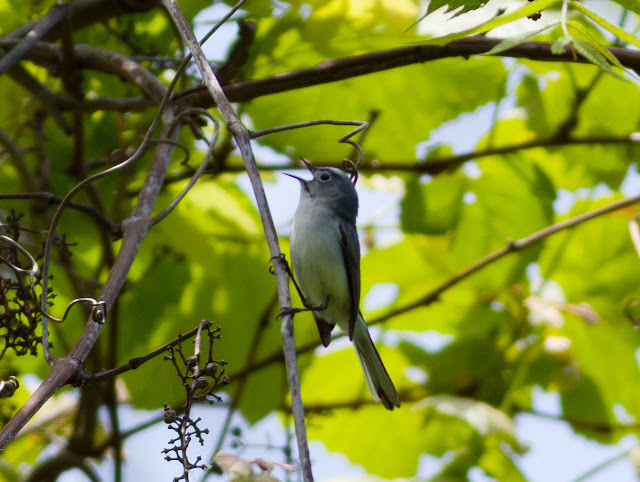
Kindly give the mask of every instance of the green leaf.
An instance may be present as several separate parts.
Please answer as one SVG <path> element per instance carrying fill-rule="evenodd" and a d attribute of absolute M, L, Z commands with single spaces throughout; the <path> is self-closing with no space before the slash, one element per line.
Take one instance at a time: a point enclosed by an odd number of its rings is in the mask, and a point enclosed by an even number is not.
<path fill-rule="evenodd" d="M 313 416 L 313 422 L 308 427 L 309 440 L 320 440 L 333 451 L 343 452 L 353 463 L 361 465 L 366 471 L 389 479 L 399 477 L 413 477 L 417 471 L 419 457 L 426 451 L 421 429 L 423 416 L 405 407 L 391 412 L 377 404 L 360 407 L 357 411 L 345 410 L 333 410 L 331 417 Z M 395 427 L 394 431 L 388 428 Z"/>
<path fill-rule="evenodd" d="M 515 461 L 505 452 L 503 444 L 500 440 L 492 437 L 487 440 L 485 444 L 485 449 L 477 465 L 483 469 L 486 474 L 497 480 L 507 480 L 515 482 L 526 482 L 527 478 L 522 474 Z"/>
<path fill-rule="evenodd" d="M 504 376 L 505 371 L 509 369 L 509 364 L 505 357 L 504 349 L 500 346 L 498 333 L 494 332 L 482 337 L 460 336 L 436 353 L 429 353 L 420 348 L 408 342 L 403 342 L 399 347 L 413 364 L 425 370 L 428 376 L 427 390 L 431 393 L 465 394 L 494 405 L 499 405 L 502 401 L 508 387 L 508 382 Z M 479 317 L 475 321 L 484 320 Z"/>
<path fill-rule="evenodd" d="M 349 409 L 333 409 L 331 417 L 319 415 L 313 417 L 313 423 L 308 425 L 308 435 L 311 440 L 321 440 L 326 446 L 344 453 L 352 462 L 360 464 L 369 472 L 385 477 L 408 477 L 415 474 L 419 457 L 425 447 L 416 427 L 420 426 L 421 416 L 406 406 L 392 412 L 377 404 L 360 406 L 356 411 Z M 302 378 L 302 396 L 308 411 L 316 404 L 322 405 L 371 399 L 356 355 L 352 347 L 337 352 L 316 356 Z M 381 357 L 397 388 L 402 391 L 403 380 L 402 373 L 408 363 L 397 350 L 389 350 L 378 344 Z M 388 431 L 389 424 L 393 424 L 396 430 Z M 343 430 L 347 425 L 350 430 Z"/>
<path fill-rule="evenodd" d="M 456 12 L 455 16 L 457 16 L 484 6 L 486 4 L 486 0 L 431 0 L 428 5 L 427 13 L 419 20 L 421 20 L 431 13 L 446 5 L 446 13 L 456 10 L 460 8 L 460 10 Z"/>
<path fill-rule="evenodd" d="M 46 14 L 47 11 L 56 4 L 56 0 L 45 0 L 34 2 L 17 2 L 10 0 L 0 0 L 0 15 L 3 20 L 0 26 L 0 35 L 4 36 L 26 23 Z"/>
<path fill-rule="evenodd" d="M 528 128 L 535 132 L 538 137 L 550 137 L 553 133 L 548 121 L 543 94 L 540 88 L 538 77 L 530 74 L 524 74 L 521 82 L 517 89 L 518 104 L 524 108 L 526 113 L 526 123 Z"/>
<path fill-rule="evenodd" d="M 575 360 L 573 381 L 569 381 L 558 388 L 562 398 L 563 414 L 567 419 L 578 421 L 575 427 L 581 430 L 593 424 L 620 424 L 613 409 L 620 406 L 636 419 L 640 416 L 640 371 L 635 357 L 640 343 L 624 314 L 624 306 L 628 298 L 636 295 L 640 277 L 637 268 L 638 258 L 627 231 L 627 224 L 636 209 L 629 209 L 605 215 L 549 239 L 540 262 L 543 276 L 561 284 L 567 302 L 573 304 L 588 303 L 603 320 L 598 324 L 587 324 L 582 318 L 572 315 L 565 316 L 565 325 L 558 330 L 558 334 L 571 339 L 571 351 Z M 597 203 L 584 202 L 575 208 L 572 216 L 604 204 L 604 200 Z"/>
<path fill-rule="evenodd" d="M 302 15 L 300 9 L 290 9 L 281 16 L 268 16 L 257 20 L 256 39 L 251 48 L 251 57 L 246 67 L 246 77 L 258 78 L 283 72 L 313 66 L 329 58 L 335 58 L 362 53 L 378 49 L 397 47 L 399 43 L 423 40 L 424 37 L 405 31 L 416 17 L 416 5 L 409 1 L 383 2 L 371 0 L 345 3 L 341 0 L 335 0 L 328 2 L 317 2 L 312 14 L 307 17 Z M 309 6 L 309 2 L 305 2 L 305 7 Z"/>
<path fill-rule="evenodd" d="M 586 59 L 606 72 L 623 81 L 627 81 L 626 79 L 614 71 L 605 57 L 596 46 L 574 37 L 571 44 L 576 50 L 579 53 Z"/>
<path fill-rule="evenodd" d="M 309 404 L 332 404 L 363 400 L 372 400 L 356 354 L 350 343 L 347 348 L 327 354 L 321 348 L 318 355 L 314 358 L 304 374 L 302 381 L 302 391 L 303 397 Z M 376 343 L 377 347 L 386 368 L 396 387 L 401 390 L 404 380 L 403 371 L 407 365 L 406 359 L 398 351 L 388 349 L 383 345 Z M 333 380 L 329 387 L 319 381 L 331 377 L 331 373 L 340 373 L 340 376 Z"/>
<path fill-rule="evenodd" d="M 546 149 L 529 149 L 519 152 L 520 155 L 540 165 L 556 187 L 572 190 L 582 187 L 590 187 L 603 182 L 613 189 L 618 189 L 637 153 L 633 145 L 622 142 L 618 144 L 605 144 L 597 143 L 557 147 L 551 146 Z M 601 76 L 593 83 L 594 76 L 599 73 L 593 65 L 571 65 L 571 75 L 578 83 L 578 88 L 589 90 L 589 94 L 580 106 L 578 123 L 571 133 L 574 137 L 587 139 L 605 136 L 619 136 L 622 140 L 637 130 L 640 120 L 640 112 L 633 108 L 634 102 L 640 101 L 640 92 L 634 84 L 620 82 L 611 76 Z M 519 105 L 524 107 L 527 115 L 526 126 L 540 138 L 552 138 L 573 114 L 573 99 L 567 92 L 572 86 L 568 76 L 558 76 L 554 74 L 541 74 L 534 78 L 525 78 L 517 92 Z M 519 119 L 508 119 L 497 124 L 494 133 L 495 145 L 531 140 L 532 136 Z M 538 83 L 545 85 L 544 91 L 539 89 Z M 490 159 L 481 159 L 480 166 Z"/>
<path fill-rule="evenodd" d="M 521 450 L 515 438 L 514 424 L 507 415 L 485 403 L 466 398 L 447 395 L 430 396 L 416 405 L 416 409 L 425 415 L 425 439 L 427 443 L 427 451 L 435 455 L 447 455 L 445 463 L 431 480 L 466 479 L 467 472 L 472 466 L 481 465 L 489 475 L 508 474 L 513 477 L 499 480 L 524 480 L 515 467 L 513 462 L 509 463 L 500 447 L 506 444 L 519 453 Z"/>
<path fill-rule="evenodd" d="M 185 0 L 180 2 L 180 8 L 185 16 L 191 22 L 195 16 L 202 10 L 210 6 L 211 2 L 207 0 Z"/>
<path fill-rule="evenodd" d="M 624 70 L 625 68 L 615 56 L 605 47 L 604 47 L 592 32 L 596 28 L 590 29 L 586 28 L 582 23 L 569 20 L 566 25 L 573 30 L 577 31 L 583 37 L 586 42 L 596 48 L 605 58 L 610 64 Z"/>
<path fill-rule="evenodd" d="M 364 146 L 367 158 L 377 159 L 387 164 L 415 159 L 415 145 L 428 137 L 430 131 L 443 123 L 496 99 L 505 77 L 504 67 L 499 59 L 471 59 L 463 64 L 454 59 L 444 59 L 427 65 L 414 65 L 333 83 L 258 98 L 251 102 L 246 109 L 257 129 L 326 117 L 330 112 L 333 119 L 367 119 L 373 110 L 381 112 L 375 123 L 369 128 Z M 266 136 L 260 141 L 280 152 L 297 153 L 311 159 L 341 159 L 350 152 L 351 147 L 337 144 L 337 140 L 349 131 L 343 127 L 319 126 Z M 420 106 L 420 122 L 407 122 L 407 113 L 415 111 Z"/>
<path fill-rule="evenodd" d="M 501 26 L 519 19 L 528 17 L 550 8 L 561 2 L 561 0 L 536 0 L 526 4 L 522 7 L 511 13 L 499 15 L 474 27 L 433 39 L 428 40 L 426 43 L 441 45 L 445 45 L 453 40 L 473 34 L 483 34 Z"/>
<path fill-rule="evenodd" d="M 528 31 L 512 37 L 507 38 L 503 40 L 489 51 L 483 55 L 495 55 L 506 51 L 517 46 L 526 41 L 534 37 L 551 28 L 552 28 L 559 24 L 557 22 L 547 25 L 540 29 L 532 31 Z"/>
<path fill-rule="evenodd" d="M 579 11 L 602 27 L 626 42 L 636 46 L 636 47 L 640 47 L 640 42 L 637 38 L 630 34 L 620 27 L 610 22 L 579 2 L 574 1 L 570 1 L 570 6 Z M 634 4 L 632 5 L 639 10 L 635 12 L 640 14 L 640 1 L 634 0 L 625 0 L 618 2 L 619 4 L 625 3 Z M 630 7 L 625 7 L 632 10 L 634 9 Z"/>
<path fill-rule="evenodd" d="M 328 37 L 326 28 L 332 29 L 330 24 L 340 21 L 353 32 L 359 32 L 368 36 L 384 34 L 389 35 L 406 35 L 407 28 L 415 19 L 418 13 L 417 2 L 410 0 L 361 0 L 357 2 L 345 2 L 341 0 L 319 0 L 303 1 L 297 0 L 302 4 L 313 6 L 313 14 L 304 22 L 317 32 L 319 43 L 326 43 Z M 323 26 L 325 30 L 315 28 L 315 21 Z"/>
<path fill-rule="evenodd" d="M 469 182 L 469 204 L 464 206 L 457 227 L 452 234 L 453 239 L 451 251 L 459 269 L 463 269 L 477 262 L 494 251 L 502 248 L 512 239 L 519 239 L 547 227 L 552 218 L 552 203 L 556 196 L 554 188 L 546 174 L 537 164 L 528 162 L 516 153 L 504 158 L 485 159 L 481 167 L 483 172 L 479 178 Z M 504 258 L 468 278 L 465 282 L 481 288 L 487 291 L 504 287 L 521 279 L 524 274 L 524 268 L 536 258 L 541 246 L 535 246 L 514 256 Z"/>
<path fill-rule="evenodd" d="M 425 410 L 428 417 L 431 410 L 438 414 L 457 418 L 463 420 L 472 427 L 477 432 L 484 437 L 490 435 L 498 434 L 515 443 L 516 434 L 513 422 L 505 413 L 495 408 L 488 404 L 472 399 L 447 395 L 437 395 L 428 397 L 420 402 L 416 403 L 415 410 Z"/>
<path fill-rule="evenodd" d="M 401 305 L 422 296 L 439 282 L 449 276 L 452 270 L 447 254 L 448 242 L 442 237 L 406 235 L 402 242 L 383 248 L 370 250 L 363 258 L 361 263 L 362 293 L 364 299 L 373 285 L 380 283 L 392 283 L 398 287 L 398 295 L 392 302 L 390 307 Z M 402 323 L 402 329 L 410 329 L 423 330 L 429 329 L 428 320 L 422 316 L 419 322 L 413 325 Z M 396 318 L 393 322 L 395 328 L 400 318 Z M 420 266 L 420 270 L 414 270 L 415 266 Z"/>
<path fill-rule="evenodd" d="M 574 39 L 570 36 L 563 36 L 554 41 L 551 47 L 551 52 L 556 55 L 560 55 L 565 53 L 566 46 L 572 44 Z"/>
<path fill-rule="evenodd" d="M 426 184 L 422 184 L 417 176 L 410 177 L 406 184 L 406 192 L 401 202 L 400 224 L 404 232 L 427 234 L 443 234 L 453 228 L 457 222 L 462 206 L 462 197 L 467 184 L 467 178 L 459 173 L 437 175 Z"/>

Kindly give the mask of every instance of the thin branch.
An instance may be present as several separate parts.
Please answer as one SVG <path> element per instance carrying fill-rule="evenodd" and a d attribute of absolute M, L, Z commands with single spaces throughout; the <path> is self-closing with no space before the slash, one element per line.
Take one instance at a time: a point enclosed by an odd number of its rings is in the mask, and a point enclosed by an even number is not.
<path fill-rule="evenodd" d="M 82 378 L 81 383 L 84 385 L 91 383 L 98 383 L 108 379 L 112 378 L 128 371 L 136 369 L 143 364 L 166 351 L 171 347 L 175 347 L 180 343 L 194 336 L 201 328 L 201 324 L 200 324 L 183 335 L 179 335 L 177 338 L 145 355 L 133 358 L 123 365 L 113 369 L 107 370 L 93 374 L 87 374 Z"/>
<path fill-rule="evenodd" d="M 58 105 L 59 101 L 59 97 L 54 94 L 47 86 L 41 83 L 30 73 L 20 65 L 16 65 L 7 73 L 12 79 L 33 94 L 34 98 L 38 99 L 47 109 L 54 120 L 67 135 L 71 134 L 71 129 L 60 111 Z M 0 48 L 0 56 L 4 54 L 4 49 Z"/>
<path fill-rule="evenodd" d="M 67 203 L 68 207 L 79 211 L 89 215 L 116 237 L 121 237 L 121 225 L 113 222 L 106 217 L 102 212 L 95 207 L 90 205 L 73 201 Z M 26 200 L 37 199 L 42 199 L 52 203 L 60 204 L 63 199 L 50 192 L 24 192 L 26 193 L 6 194 L 0 194 L 0 200 L 22 199 Z"/>
<path fill-rule="evenodd" d="M 640 203 L 640 195 L 636 195 L 611 203 L 599 208 L 555 224 L 519 240 L 511 241 L 504 247 L 492 253 L 470 266 L 464 269 L 424 295 L 416 300 L 394 308 L 379 316 L 369 318 L 368 325 L 383 323 L 396 316 L 426 306 L 434 302 L 447 290 L 466 278 L 483 268 L 509 254 L 523 250 L 551 235 L 573 227 L 608 213 L 619 210 L 634 204 Z M 276 352 L 271 355 L 259 361 L 253 365 L 230 375 L 232 380 L 237 381 L 260 369 L 283 361 L 282 353 Z M 315 350 L 319 345 L 317 340 L 298 347 L 297 354 L 303 354 Z M 337 339 L 346 336 L 342 333 L 338 333 L 332 338 Z"/>
<path fill-rule="evenodd" d="M 514 405 L 508 413 L 516 415 L 522 413 L 549 420 L 567 423 L 579 428 L 601 432 L 609 433 L 637 431 L 640 427 L 640 424 L 636 423 L 625 424 L 617 423 L 606 423 L 570 417 L 563 415 L 555 415 L 537 411 L 530 408 Z M 376 404 L 375 400 L 369 399 L 361 399 L 343 400 L 332 402 L 325 402 L 305 405 L 309 414 L 327 414 L 337 410 L 355 410 L 363 406 L 372 406 Z M 411 404 L 423 400 L 429 397 L 415 391 L 411 393 L 406 391 L 401 393 L 403 403 Z M 285 410 L 289 411 L 290 407 L 286 405 Z"/>
<path fill-rule="evenodd" d="M 445 156 L 431 159 L 427 162 L 416 160 L 407 161 L 403 160 L 388 160 L 383 163 L 375 162 L 363 163 L 358 171 L 371 173 L 382 172 L 413 172 L 434 175 L 453 170 L 468 161 L 496 155 L 502 155 L 529 149 L 553 147 L 563 147 L 577 145 L 631 145 L 640 143 L 640 132 L 621 136 L 598 136 L 580 137 L 565 139 L 550 138 L 536 139 L 449 156 Z M 270 172 L 275 171 L 305 169 L 307 168 L 299 164 L 271 162 L 263 160 L 259 167 L 260 171 Z M 184 180 L 192 175 L 190 170 L 167 175 L 166 185 Z M 237 164 L 225 164 L 223 172 L 244 172 L 244 166 Z M 343 163 L 332 160 L 316 160 L 320 165 L 341 168 Z M 204 172 L 211 174 L 220 174 L 220 169 L 209 166 Z M 128 195 L 135 195 L 137 191 L 131 191 Z"/>
<path fill-rule="evenodd" d="M 492 253 L 456 274 L 422 297 L 415 301 L 391 310 L 378 318 L 372 319 L 370 323 L 379 323 L 387 320 L 392 317 L 412 310 L 419 307 L 426 306 L 437 300 L 442 293 L 466 278 L 490 264 L 509 254 L 521 251 L 549 236 L 556 233 L 573 227 L 595 218 L 640 202 L 640 194 L 616 201 L 599 208 L 555 224 L 519 240 L 510 240 L 506 246 Z"/>
<path fill-rule="evenodd" d="M 24 55 L 30 50 L 32 46 L 50 30 L 58 24 L 68 14 L 68 3 L 56 2 L 44 17 L 39 19 L 17 44 L 7 53 L 0 59 L 0 76 L 5 73 L 21 60 Z"/>
<path fill-rule="evenodd" d="M 21 179 L 23 184 L 26 189 L 32 191 L 37 189 L 37 182 L 36 178 L 27 164 L 25 160 L 22 152 L 4 129 L 0 128 L 0 144 L 4 147 L 11 157 L 13 161 L 16 170 Z"/>
<path fill-rule="evenodd" d="M 186 115 L 193 114 L 194 110 L 203 115 L 205 115 L 214 123 L 214 133 L 212 139 L 208 142 L 209 147 L 203 160 L 198 168 L 190 180 L 180 193 L 162 212 L 152 218 L 150 222 L 154 225 L 161 221 L 172 212 L 172 211 L 187 194 L 197 181 L 205 170 L 209 162 L 213 158 L 213 154 L 220 130 L 218 119 L 204 109 L 196 109 L 192 108 L 180 113 Z"/>
<path fill-rule="evenodd" d="M 346 121 L 324 120 L 315 120 L 313 121 L 302 122 L 291 124 L 278 126 L 257 131 L 251 131 L 250 134 L 251 139 L 256 139 L 263 136 L 274 133 L 320 125 L 353 126 L 358 126 L 339 139 L 337 143 L 345 143 L 351 145 L 358 154 L 358 160 L 354 162 L 347 159 L 341 164 L 342 168 L 354 175 L 357 181 L 357 169 L 361 167 L 364 159 L 364 153 L 362 148 L 359 143 L 351 139 L 355 135 L 366 130 L 370 123 L 363 121 Z"/>
<path fill-rule="evenodd" d="M 532 409 L 520 407 L 516 405 L 513 408 L 514 411 L 524 413 L 549 420 L 569 423 L 574 426 L 588 430 L 611 433 L 623 431 L 637 431 L 640 427 L 640 423 L 632 423 L 628 424 L 620 423 L 609 423 L 582 419 L 570 417 L 563 415 L 557 415 L 536 411 Z"/>
<path fill-rule="evenodd" d="M 605 460 L 594 467 L 593 467 L 575 479 L 573 479 L 573 482 L 582 482 L 587 480 L 591 480 L 592 477 L 602 470 L 619 461 L 628 458 L 638 447 L 637 445 L 632 448 L 623 451 L 617 455 L 611 457 Z"/>
<path fill-rule="evenodd" d="M 81 101 L 68 97 L 60 96 L 55 96 L 55 104 L 60 110 L 65 111 L 71 110 L 89 113 L 100 111 L 127 112 L 140 112 L 155 106 L 156 105 L 152 100 L 145 96 L 141 96 L 117 98 L 105 97 L 103 96 L 92 99 L 84 99 Z"/>
<path fill-rule="evenodd" d="M 147 11 L 158 6 L 157 0 L 75 0 L 69 3 L 69 15 L 73 20 L 75 31 L 95 23 L 107 24 L 108 19 L 134 13 Z M 37 19 L 20 27 L 5 37 L 17 39 L 24 37 L 29 32 L 36 27 L 40 19 Z M 58 39 L 61 32 L 59 25 L 50 30 L 45 34 L 44 38 L 50 40 L 54 40 Z"/>
<path fill-rule="evenodd" d="M 101 479 L 96 470 L 85 458 L 73 453 L 68 450 L 64 450 L 59 453 L 46 459 L 33 467 L 33 469 L 26 477 L 25 482 L 49 482 L 57 480 L 59 475 L 68 470 L 75 469 L 79 470 L 92 482 L 100 482 Z"/>
<path fill-rule="evenodd" d="M 417 45 L 402 47 L 335 59 L 329 59 L 313 67 L 278 74 L 261 79 L 236 82 L 223 86 L 224 93 L 230 102 L 242 102 L 266 95 L 334 82 L 391 69 L 444 58 L 465 57 L 484 54 L 500 43 L 501 39 L 494 39 L 483 36 L 474 36 L 453 41 L 445 45 Z M 530 42 L 521 44 L 498 55 L 502 56 L 552 62 L 588 63 L 584 58 L 568 50 L 558 56 L 551 52 L 551 42 Z M 88 100 L 81 104 L 84 111 L 106 108 L 123 111 L 129 110 L 141 110 L 147 105 L 142 98 L 119 99 L 105 99 Z M 204 86 L 196 89 L 190 88 L 176 94 L 175 98 L 191 106 L 212 107 L 214 103 L 211 96 Z M 39 42 L 25 56 L 31 60 L 47 64 L 57 63 L 59 47 Z M 612 47 L 607 49 L 625 66 L 640 73 L 640 52 L 618 47 Z M 112 73 L 111 62 L 103 63 L 100 58 L 109 51 L 92 48 L 91 52 L 85 51 L 85 67 L 95 68 Z M 67 110 L 78 104 L 69 99 L 65 100 L 59 98 L 59 108 Z M 17 42 L 14 38 L 0 39 L 0 45 L 11 49 Z"/>
<path fill-rule="evenodd" d="M 480 35 L 455 40 L 445 45 L 416 45 L 401 47 L 335 59 L 328 59 L 313 67 L 278 74 L 261 79 L 236 82 L 225 86 L 224 91 L 231 102 L 243 102 L 263 96 L 342 80 L 419 63 L 453 57 L 466 57 L 484 54 L 500 43 L 502 39 L 495 39 Z M 551 52 L 551 43 L 529 41 L 520 44 L 496 56 L 501 56 L 551 62 L 590 63 L 567 48 L 561 55 L 556 55 Z M 612 47 L 608 49 L 622 65 L 640 73 L 640 52 L 618 47 Z M 185 96 L 185 101 L 191 105 L 210 106 L 213 100 L 203 87 L 198 90 Z"/>
<path fill-rule="evenodd" d="M 277 283 L 280 305 L 284 308 L 291 306 L 288 278 L 284 259 L 279 247 L 278 238 L 252 150 L 250 133 L 241 121 L 225 94 L 216 77 L 176 0 L 163 0 L 163 3 L 192 54 L 197 64 L 209 93 L 214 100 L 226 122 L 228 128 L 238 146 L 247 170 L 256 198 L 267 242 L 274 266 Z M 297 440 L 303 475 L 305 482 L 313 481 L 304 417 L 304 408 L 300 393 L 300 382 L 298 374 L 292 315 L 283 316 L 281 328 L 286 365 L 292 401 Z"/>
<path fill-rule="evenodd" d="M 151 213 L 161 188 L 163 179 L 169 165 L 174 146 L 162 143 L 157 149 L 145 182 L 145 187 L 138 198 L 138 202 L 132 213 L 123 224 L 123 238 L 121 247 L 107 280 L 103 286 L 99 299 L 105 302 L 108 308 L 112 306 L 124 283 L 142 242 L 148 231 L 147 220 Z M 83 332 L 75 346 L 65 358 L 54 360 L 51 371 L 48 376 L 0 432 L 0 452 L 12 440 L 27 421 L 31 419 L 51 396 L 55 394 L 62 386 L 71 381 L 77 376 L 89 352 L 96 342 L 102 328 L 100 323 L 89 322 L 85 326 Z M 165 132 L 164 135 L 172 139 L 177 139 L 179 133 L 175 130 L 171 132 Z"/>

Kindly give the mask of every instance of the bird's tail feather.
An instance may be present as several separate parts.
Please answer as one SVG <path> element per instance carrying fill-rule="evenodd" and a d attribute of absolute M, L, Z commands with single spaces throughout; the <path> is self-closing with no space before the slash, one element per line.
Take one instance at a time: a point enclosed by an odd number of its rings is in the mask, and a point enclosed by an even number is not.
<path fill-rule="evenodd" d="M 400 398 L 387 372 L 376 348 L 368 332 L 366 323 L 360 314 L 356 321 L 353 339 L 354 347 L 363 370 L 368 387 L 374 399 L 381 401 L 384 406 L 389 410 L 393 410 L 394 407 L 400 407 Z"/>

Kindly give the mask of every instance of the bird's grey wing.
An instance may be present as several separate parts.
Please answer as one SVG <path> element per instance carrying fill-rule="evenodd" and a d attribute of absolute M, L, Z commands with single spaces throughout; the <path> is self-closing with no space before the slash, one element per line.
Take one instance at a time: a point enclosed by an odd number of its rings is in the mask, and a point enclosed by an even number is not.
<path fill-rule="evenodd" d="M 339 225 L 340 237 L 340 243 L 346 271 L 350 296 L 349 325 L 349 339 L 352 340 L 356 321 L 359 313 L 360 293 L 360 248 L 356 229 L 354 224 L 341 221 Z"/>
<path fill-rule="evenodd" d="M 311 305 L 304 295 L 293 277 L 292 278 L 294 283 L 303 303 L 307 309 L 311 309 L 312 314 L 316 323 L 323 346 L 326 347 L 331 343 L 331 334 L 336 324 L 329 322 L 323 318 L 322 311 L 313 310 L 318 307 Z"/>

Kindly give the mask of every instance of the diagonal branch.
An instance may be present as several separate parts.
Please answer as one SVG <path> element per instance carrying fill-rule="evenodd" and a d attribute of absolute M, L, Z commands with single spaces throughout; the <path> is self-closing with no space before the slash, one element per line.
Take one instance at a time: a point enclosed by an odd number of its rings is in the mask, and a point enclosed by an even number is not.
<path fill-rule="evenodd" d="M 75 0 L 69 3 L 69 16 L 73 21 L 74 29 L 78 30 L 96 23 L 105 23 L 111 18 L 133 13 L 147 11 L 158 6 L 157 0 Z M 29 32 L 35 29 L 40 21 L 40 18 L 22 26 L 5 37 L 10 38 L 19 39 L 26 36 Z M 57 40 L 61 34 L 61 29 L 59 24 L 47 31 L 43 38 L 49 40 Z"/>
<path fill-rule="evenodd" d="M 640 202 L 640 194 L 616 201 L 596 209 L 555 224 L 519 240 L 512 240 L 504 247 L 490 254 L 446 280 L 423 296 L 413 301 L 392 309 L 379 316 L 370 318 L 368 322 L 369 325 L 383 323 L 396 316 L 418 308 L 425 307 L 436 301 L 447 290 L 478 271 L 508 255 L 523 250 L 552 235 L 604 215 Z M 239 380 L 260 369 L 283 361 L 282 353 L 277 352 L 240 371 L 229 376 L 234 380 Z M 297 348 L 297 354 L 307 353 L 314 350 L 320 345 L 315 341 Z M 334 340 L 346 336 L 341 333 L 335 335 Z"/>
<path fill-rule="evenodd" d="M 440 59 L 484 54 L 500 43 L 501 39 L 490 38 L 483 36 L 475 36 L 455 40 L 445 45 L 432 45 L 426 44 L 406 46 L 335 59 L 328 59 L 315 66 L 278 74 L 261 79 L 235 82 L 224 86 L 223 90 L 229 102 L 244 102 L 263 96 L 329 83 L 396 68 Z M 528 41 L 496 55 L 501 56 L 551 62 L 589 63 L 586 59 L 567 49 L 560 55 L 551 53 L 551 43 Z M 124 99 L 98 99 L 86 101 L 80 105 L 83 110 L 90 111 L 106 108 L 120 111 L 144 109 L 153 105 L 151 101 L 136 97 Z M 212 107 L 215 103 L 210 93 L 204 86 L 195 89 L 190 87 L 175 95 L 175 99 L 191 106 Z M 58 61 L 60 47 L 38 41 L 24 57 L 32 61 L 45 64 Z M 640 73 L 640 51 L 611 46 L 608 51 L 619 60 L 622 65 Z M 84 50 L 84 67 L 110 72 L 111 66 L 102 57 L 105 51 L 101 49 Z M 78 103 L 64 97 L 56 98 L 60 109 L 77 109 Z M 6 37 L 0 40 L 0 47 L 13 48 L 18 40 Z"/>
<path fill-rule="evenodd" d="M 161 354 L 167 351 L 170 347 L 174 347 L 197 334 L 205 325 L 201 324 L 184 334 L 180 334 L 177 338 L 145 355 L 129 359 L 127 363 L 116 368 L 106 370 L 93 374 L 85 374 L 81 381 L 83 385 L 90 383 L 98 383 L 102 381 L 110 379 L 125 372 L 136 369 L 143 364 Z"/>
<path fill-rule="evenodd" d="M 74 201 L 69 201 L 66 205 L 70 208 L 75 209 L 88 215 L 97 221 L 100 225 L 108 230 L 114 237 L 120 237 L 122 233 L 120 225 L 107 218 L 104 213 L 94 206 Z M 0 200 L 15 199 L 23 199 L 27 200 L 40 199 L 53 203 L 60 204 L 63 199 L 50 192 L 23 192 L 25 193 L 5 194 L 0 194 Z"/>
<path fill-rule="evenodd" d="M 552 225 L 544 229 L 519 240 L 511 240 L 502 248 L 492 253 L 456 274 L 417 300 L 391 310 L 383 315 L 372 319 L 370 323 L 381 323 L 393 317 L 420 307 L 426 306 L 437 300 L 441 294 L 469 276 L 509 254 L 521 251 L 535 244 L 548 236 L 573 227 L 598 217 L 640 202 L 640 194 L 616 201 L 599 208 Z"/>
<path fill-rule="evenodd" d="M 188 46 L 198 66 L 209 94 L 216 104 L 237 144 L 243 159 L 257 202 L 266 239 L 274 265 L 280 306 L 286 308 L 291 306 L 288 277 L 284 258 L 280 250 L 277 235 L 264 190 L 252 150 L 250 132 L 242 122 L 227 98 L 190 27 L 176 0 L 162 0 L 183 39 Z M 313 481 L 304 417 L 304 408 L 300 393 L 300 382 L 298 374 L 292 314 L 283 316 L 281 330 L 286 366 L 292 402 L 295 427 L 304 480 L 308 482 Z"/>
<path fill-rule="evenodd" d="M 38 20 L 19 42 L 7 53 L 0 59 L 0 75 L 2 75 L 10 69 L 30 50 L 32 46 L 50 30 L 58 24 L 68 13 L 68 4 L 57 1 L 45 16 Z"/>
<path fill-rule="evenodd" d="M 263 96 L 342 80 L 424 62 L 455 57 L 466 57 L 484 54 L 500 43 L 501 39 L 490 38 L 483 36 L 474 36 L 455 40 L 445 45 L 436 45 L 422 44 L 395 48 L 335 59 L 328 59 L 313 67 L 278 74 L 261 79 L 236 82 L 225 86 L 224 90 L 230 102 L 243 102 Z M 551 53 L 551 43 L 529 41 L 520 44 L 497 55 L 501 56 L 551 62 L 589 63 L 585 58 L 574 54 L 569 48 L 559 55 Z M 619 60 L 622 65 L 640 73 L 640 52 L 617 47 L 607 49 Z M 191 105 L 212 106 L 211 97 L 203 87 L 185 95 L 184 100 Z"/>
<path fill-rule="evenodd" d="M 124 283 L 139 249 L 148 231 L 149 219 L 158 196 L 175 146 L 164 142 L 158 146 L 137 204 L 132 213 L 123 223 L 123 239 L 119 253 L 99 296 L 109 309 L 112 306 Z M 84 361 L 97 340 L 103 325 L 90 321 L 72 350 L 65 358 L 54 359 L 48 376 L 0 432 L 0 452 L 14 438 L 27 421 L 31 419 L 44 404 L 50 398 L 64 385 L 72 381 L 81 369 Z M 164 136 L 174 140 L 178 139 L 179 129 L 174 129 L 170 132 L 165 128 Z"/>

